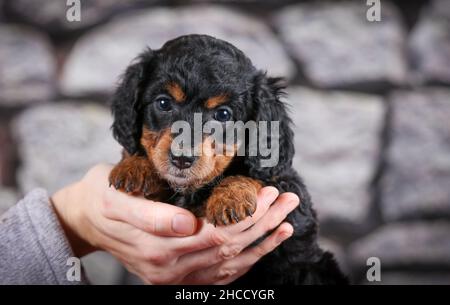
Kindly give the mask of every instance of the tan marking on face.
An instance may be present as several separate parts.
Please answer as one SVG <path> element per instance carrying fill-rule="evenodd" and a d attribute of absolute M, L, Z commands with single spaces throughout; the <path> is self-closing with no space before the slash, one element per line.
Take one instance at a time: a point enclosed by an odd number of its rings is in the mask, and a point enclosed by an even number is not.
<path fill-rule="evenodd" d="M 142 133 L 141 140 L 140 139 L 141 144 L 147 152 L 151 151 L 156 143 L 158 138 L 158 133 L 150 130 L 146 127 L 144 125 Z"/>
<path fill-rule="evenodd" d="M 201 144 L 202 146 L 202 154 L 198 161 L 198 166 L 197 170 L 196 175 L 202 174 L 202 185 L 211 181 L 216 177 L 223 173 L 230 164 L 233 159 L 236 152 L 236 147 L 230 148 L 234 150 L 226 154 L 222 153 L 216 154 L 215 142 L 211 141 L 211 137 L 206 137 Z"/>
<path fill-rule="evenodd" d="M 227 97 L 228 98 L 226 94 L 220 94 L 222 95 L 215 96 L 208 99 L 205 103 L 205 107 L 209 109 L 212 109 L 222 104 L 227 101 Z"/>
<path fill-rule="evenodd" d="M 171 83 L 167 84 L 166 88 L 169 93 L 174 99 L 177 103 L 181 103 L 184 102 L 186 97 L 184 92 L 178 83 L 173 82 L 169 82 Z"/>
<path fill-rule="evenodd" d="M 166 168 L 169 161 L 168 156 L 172 139 L 169 128 L 161 132 L 156 132 L 148 130 L 144 125 L 141 140 L 141 144 L 144 148 L 146 152 L 148 157 L 152 162 L 157 170 L 161 173 L 166 171 Z"/>
<path fill-rule="evenodd" d="M 186 190 L 196 189 L 209 182 L 222 173 L 229 165 L 234 158 L 234 154 L 216 154 L 214 148 L 214 143 L 210 137 L 206 137 L 200 145 L 201 154 L 190 168 L 182 170 L 177 169 L 170 164 L 169 155 L 173 138 L 169 128 L 160 132 L 153 132 L 144 127 L 142 136 L 141 143 L 147 153 L 148 157 L 154 165 L 160 176 L 165 178 L 172 187 L 177 188 L 182 188 Z M 182 173 L 182 177 L 174 177 L 173 172 Z"/>

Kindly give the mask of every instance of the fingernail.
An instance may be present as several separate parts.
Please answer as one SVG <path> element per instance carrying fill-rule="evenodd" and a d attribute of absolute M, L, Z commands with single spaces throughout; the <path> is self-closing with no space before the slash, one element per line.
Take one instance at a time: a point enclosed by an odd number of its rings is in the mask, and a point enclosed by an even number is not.
<path fill-rule="evenodd" d="M 287 239 L 292 236 L 292 233 L 282 233 L 278 235 L 276 241 L 279 244 L 286 240 Z"/>
<path fill-rule="evenodd" d="M 288 203 L 296 206 L 299 204 L 299 201 L 297 200 L 292 200 Z"/>
<path fill-rule="evenodd" d="M 182 214 L 177 214 L 173 217 L 172 224 L 172 228 L 174 232 L 185 235 L 189 235 L 193 233 L 194 228 L 194 224 L 192 218 L 186 215 Z"/>
<path fill-rule="evenodd" d="M 294 204 L 299 204 L 300 202 L 300 198 L 295 194 L 293 194 L 295 198 L 296 199 L 291 199 L 291 200 L 290 202 Z"/>
<path fill-rule="evenodd" d="M 263 197 L 268 196 L 273 197 L 277 196 L 278 192 L 275 188 L 271 187 L 266 187 L 261 190 L 261 194 Z"/>

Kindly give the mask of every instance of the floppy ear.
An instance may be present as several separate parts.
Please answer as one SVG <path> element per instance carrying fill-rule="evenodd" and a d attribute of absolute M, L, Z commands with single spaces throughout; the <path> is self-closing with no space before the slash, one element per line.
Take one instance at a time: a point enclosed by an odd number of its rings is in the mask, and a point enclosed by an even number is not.
<path fill-rule="evenodd" d="M 149 49 L 137 58 L 136 62 L 127 68 L 114 94 L 112 102 L 112 111 L 114 118 L 112 129 L 114 137 L 124 148 L 131 156 L 139 150 L 139 141 L 142 131 L 142 118 L 139 109 L 139 102 L 141 97 L 143 84 L 148 75 L 150 63 L 153 57 L 153 51 Z"/>
<path fill-rule="evenodd" d="M 286 106 L 280 99 L 284 94 L 284 80 L 281 78 L 273 78 L 267 77 L 265 73 L 260 73 L 255 77 L 253 95 L 254 115 L 254 119 L 259 126 L 259 121 L 267 121 L 267 142 L 269 146 L 271 142 L 278 141 L 279 145 L 275 152 L 279 154 L 278 162 L 271 166 L 263 166 L 261 159 L 266 159 L 258 151 L 258 156 L 247 156 L 245 162 L 249 169 L 250 174 L 267 181 L 289 169 L 292 165 L 292 161 L 295 150 L 293 142 L 293 132 L 291 128 L 292 121 L 287 114 Z M 271 135 L 271 122 L 279 122 L 279 136 Z"/>

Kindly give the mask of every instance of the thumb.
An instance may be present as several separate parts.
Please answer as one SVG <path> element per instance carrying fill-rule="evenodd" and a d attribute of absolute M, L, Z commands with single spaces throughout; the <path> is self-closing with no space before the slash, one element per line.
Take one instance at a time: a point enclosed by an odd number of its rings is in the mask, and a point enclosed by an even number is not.
<path fill-rule="evenodd" d="M 110 219 L 125 222 L 146 232 L 162 236 L 173 236 L 177 237 L 191 235 L 196 231 L 197 223 L 197 219 L 192 213 L 185 209 L 164 203 L 151 201 L 141 198 L 130 196 L 124 193 L 115 190 L 111 188 L 105 194 L 103 208 L 104 216 Z"/>

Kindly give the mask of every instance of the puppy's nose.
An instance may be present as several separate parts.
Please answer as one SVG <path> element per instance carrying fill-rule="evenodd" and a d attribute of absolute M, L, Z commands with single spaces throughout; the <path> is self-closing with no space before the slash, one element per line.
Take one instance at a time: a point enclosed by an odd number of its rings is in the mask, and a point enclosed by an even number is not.
<path fill-rule="evenodd" d="M 191 156 L 184 156 L 186 155 L 177 156 L 173 155 L 171 151 L 169 154 L 169 156 L 170 162 L 175 166 L 180 169 L 185 169 L 191 167 L 194 162 L 195 162 L 196 158 L 197 157 Z"/>

